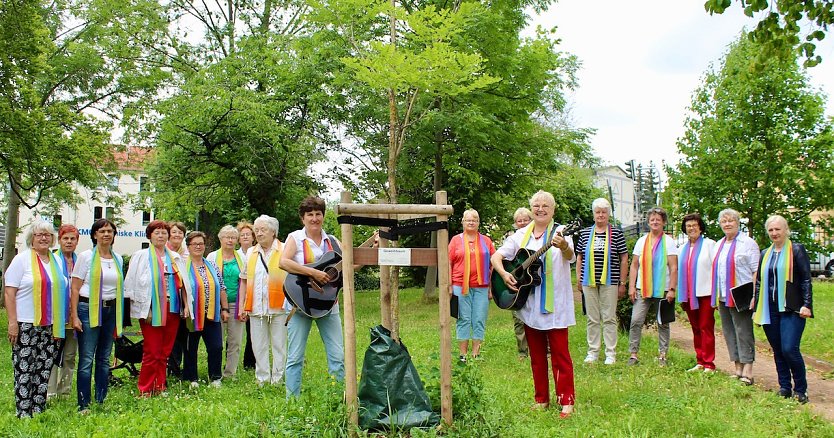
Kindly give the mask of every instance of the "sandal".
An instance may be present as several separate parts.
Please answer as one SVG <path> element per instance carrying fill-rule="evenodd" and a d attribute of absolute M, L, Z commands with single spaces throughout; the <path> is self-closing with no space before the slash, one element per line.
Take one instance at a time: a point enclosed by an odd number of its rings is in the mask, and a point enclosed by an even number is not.
<path fill-rule="evenodd" d="M 738 378 L 740 382 L 747 386 L 750 386 L 754 384 L 754 378 L 750 377 L 742 376 Z"/>

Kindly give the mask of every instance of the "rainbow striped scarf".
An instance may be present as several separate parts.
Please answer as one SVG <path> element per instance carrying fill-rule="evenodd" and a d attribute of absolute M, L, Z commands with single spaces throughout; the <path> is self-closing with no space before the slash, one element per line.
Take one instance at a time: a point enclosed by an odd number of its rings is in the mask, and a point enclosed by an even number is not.
<path fill-rule="evenodd" d="M 478 250 L 474 251 L 474 255 L 476 270 L 476 275 L 478 279 L 478 285 L 489 285 L 490 266 L 489 249 L 485 240 L 479 232 L 476 237 L 477 241 Z M 462 294 L 467 296 L 470 286 L 471 264 L 472 252 L 463 232 L 460 236 L 464 250 L 464 269 L 462 287 Z"/>
<path fill-rule="evenodd" d="M 639 267 L 641 271 L 641 292 L 643 298 L 663 298 L 666 285 L 666 279 L 668 270 L 667 261 L 667 247 L 665 235 L 661 235 L 657 241 L 653 241 L 652 233 L 648 233 L 646 237 L 640 258 Z"/>
<path fill-rule="evenodd" d="M 305 238 L 302 244 L 304 264 L 312 263 L 316 261 L 316 258 L 309 240 L 308 238 Z M 333 248 L 329 238 L 322 232 L 324 242 L 326 243 L 327 249 L 325 252 L 333 251 Z"/>
<path fill-rule="evenodd" d="M 46 269 L 35 251 L 31 249 L 31 268 L 33 284 L 34 326 L 52 326 L 53 338 L 65 338 L 65 326 L 67 322 L 69 313 L 68 284 L 67 280 L 58 270 L 58 261 L 54 253 L 49 252 L 49 273 Z"/>
<path fill-rule="evenodd" d="M 60 262 L 62 272 L 68 283 L 69 288 L 71 284 L 71 276 L 72 272 L 70 270 L 65 258 L 60 250 L 56 250 L 54 253 L 56 257 Z M 73 252 L 71 256 L 73 263 L 73 268 L 76 264 L 77 260 L 77 255 Z"/>
<path fill-rule="evenodd" d="M 166 325 L 167 319 L 167 314 L 173 309 L 177 309 L 179 305 L 176 291 L 182 286 L 182 282 L 178 267 L 171 255 L 173 252 L 165 246 L 164 251 L 164 257 L 158 257 L 155 248 L 152 246 L 148 248 L 149 254 L 150 271 L 152 276 L 151 289 L 151 326 L 162 326 Z M 172 271 L 171 275 L 172 281 L 169 282 L 165 281 L 165 266 L 170 264 Z M 166 286 L 170 289 L 166 291 Z"/>
<path fill-rule="evenodd" d="M 539 307 L 541 313 L 554 313 L 554 307 L 555 285 L 552 277 L 553 269 L 553 248 L 551 247 L 543 254 L 544 262 L 541 267 L 540 274 L 542 278 L 542 282 L 539 286 Z M 557 226 L 551 221 L 542 236 L 543 239 L 542 246 L 547 245 L 552 239 Z M 535 223 L 530 223 L 527 227 L 521 243 L 521 248 L 526 248 L 527 244 L 532 236 Z"/>
<path fill-rule="evenodd" d="M 737 234 L 730 246 L 726 261 L 725 294 L 726 292 L 725 303 L 726 307 L 735 307 L 731 291 L 737 284 L 735 256 L 736 245 L 740 235 Z M 718 288 L 718 263 L 723 247 L 726 242 L 726 237 L 722 238 L 716 251 L 712 266 L 713 281 L 712 288 L 712 299 L 711 301 L 712 307 L 717 307 L 720 294 Z"/>
<path fill-rule="evenodd" d="M 589 239 L 585 251 L 584 263 L 582 279 L 582 284 L 586 286 L 596 286 L 595 271 L 595 257 L 593 248 L 596 235 L 595 231 L 596 227 L 591 225 Z M 605 236 L 603 263 L 603 267 L 600 276 L 600 282 L 604 285 L 612 285 L 610 259 L 611 249 L 611 241 L 613 229 L 609 223 L 607 234 Z"/>
<path fill-rule="evenodd" d="M 243 309 L 243 302 L 245 294 L 243 289 L 243 280 L 238 278 L 238 291 L 236 299 L 235 313 L 234 315 L 235 319 L 239 320 Z M 224 277 L 224 263 L 222 249 L 217 251 L 215 264 L 220 270 L 220 275 Z M 233 250 L 236 263 L 240 272 L 244 272 L 242 259 L 238 251 Z"/>
<path fill-rule="evenodd" d="M 283 245 L 276 239 L 273 245 L 273 250 L 272 254 L 267 262 L 268 270 L 268 306 L 270 309 L 279 310 L 283 308 L 285 297 L 283 289 L 283 284 L 287 274 L 279 266 L 281 254 L 283 250 Z M 244 305 L 244 310 L 248 312 L 253 312 L 256 267 L 261 263 L 259 259 L 263 251 L 262 247 L 258 246 L 250 250 L 249 258 L 247 264 L 247 270 L 246 295 Z"/>
<path fill-rule="evenodd" d="M 677 301 L 681 303 L 688 302 L 691 309 L 695 310 L 699 309 L 699 302 L 696 293 L 698 270 L 698 260 L 705 240 L 703 236 L 700 236 L 693 247 L 688 239 L 681 251 L 678 262 L 678 280 Z"/>
<path fill-rule="evenodd" d="M 98 248 L 94 246 L 92 254 L 89 290 L 89 315 L 90 327 L 94 328 L 101 326 L 102 304 L 103 299 L 102 286 L 102 260 Z M 124 311 L 124 278 L 121 258 L 111 251 L 111 255 L 117 271 L 116 300 L 116 336 L 122 336 L 122 326 Z"/>
<path fill-rule="evenodd" d="M 767 249 L 762 257 L 759 280 L 761 285 L 759 297 L 756 310 L 753 316 L 754 323 L 762 325 L 771 323 L 769 299 L 765 296 L 770 289 L 770 279 L 768 273 L 770 263 L 775 263 L 776 275 L 776 291 L 778 308 L 780 312 L 785 312 L 787 282 L 793 279 L 793 257 L 792 242 L 788 238 L 783 247 L 784 251 L 778 252 L 774 252 L 774 244 Z M 786 257 L 781 257 L 783 253 Z M 771 260 L 775 257 L 775 262 Z"/>
<path fill-rule="evenodd" d="M 216 322 L 220 321 L 220 316 L 221 312 L 220 303 L 221 303 L 219 281 L 217 272 L 211 264 L 204 258 L 202 259 L 207 272 L 207 283 L 198 272 L 198 267 L 194 265 L 190 257 L 189 258 L 186 264 L 186 272 L 188 273 L 193 301 L 193 312 L 192 317 L 187 324 L 192 331 L 203 331 L 206 319 Z M 208 285 L 208 293 L 205 292 Z M 206 300 L 208 300 L 208 304 L 206 308 Z"/>

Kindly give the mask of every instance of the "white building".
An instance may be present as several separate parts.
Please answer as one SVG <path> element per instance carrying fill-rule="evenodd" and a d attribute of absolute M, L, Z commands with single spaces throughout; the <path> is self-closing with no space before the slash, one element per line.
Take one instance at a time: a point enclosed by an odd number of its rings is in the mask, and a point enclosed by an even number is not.
<path fill-rule="evenodd" d="M 117 225 L 117 234 L 113 247 L 118 253 L 128 255 L 149 245 L 145 235 L 145 229 L 148 223 L 154 219 L 154 213 L 149 210 L 137 210 L 133 208 L 133 202 L 141 191 L 146 190 L 147 178 L 143 169 L 143 162 L 150 149 L 138 147 L 129 147 L 126 151 L 113 153 L 119 169 L 117 173 L 108 175 L 108 180 L 104 186 L 94 190 L 76 186 L 76 190 L 82 200 L 76 207 L 62 206 L 56 214 L 48 213 L 45 207 L 37 206 L 31 210 L 21 206 L 19 222 L 21 231 L 17 238 L 17 249 L 25 248 L 24 240 L 26 228 L 38 217 L 54 222 L 56 230 L 60 224 L 73 224 L 79 229 L 80 235 L 77 253 L 92 248 L 92 243 L 89 236 L 91 226 L 95 220 L 104 217 L 112 219 Z M 124 201 L 122 207 L 117 210 L 116 200 Z"/>
<path fill-rule="evenodd" d="M 636 217 L 636 212 L 634 183 L 625 170 L 618 166 L 608 166 L 600 168 L 594 170 L 594 177 L 595 185 L 605 191 L 606 197 L 610 197 L 613 211 L 613 218 L 624 227 L 636 224 L 639 218 Z"/>

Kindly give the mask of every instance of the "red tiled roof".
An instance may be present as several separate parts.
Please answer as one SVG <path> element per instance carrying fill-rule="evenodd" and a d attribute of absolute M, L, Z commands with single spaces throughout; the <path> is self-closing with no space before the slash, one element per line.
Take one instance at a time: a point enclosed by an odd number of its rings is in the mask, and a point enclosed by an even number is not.
<path fill-rule="evenodd" d="M 144 167 L 145 160 L 149 158 L 153 151 L 153 148 L 134 146 L 128 146 L 122 150 L 114 151 L 113 154 L 113 158 L 120 170 L 142 170 Z"/>

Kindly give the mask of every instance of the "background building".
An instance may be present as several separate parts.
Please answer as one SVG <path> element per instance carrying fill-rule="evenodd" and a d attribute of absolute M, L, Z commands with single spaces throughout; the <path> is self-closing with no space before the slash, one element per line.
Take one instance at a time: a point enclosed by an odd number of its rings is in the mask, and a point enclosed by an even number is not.
<path fill-rule="evenodd" d="M 623 227 L 627 227 L 637 223 L 634 182 L 629 176 L 625 170 L 618 166 L 609 166 L 599 168 L 594 170 L 594 177 L 595 185 L 605 191 L 611 202 L 613 211 L 612 218 Z"/>

